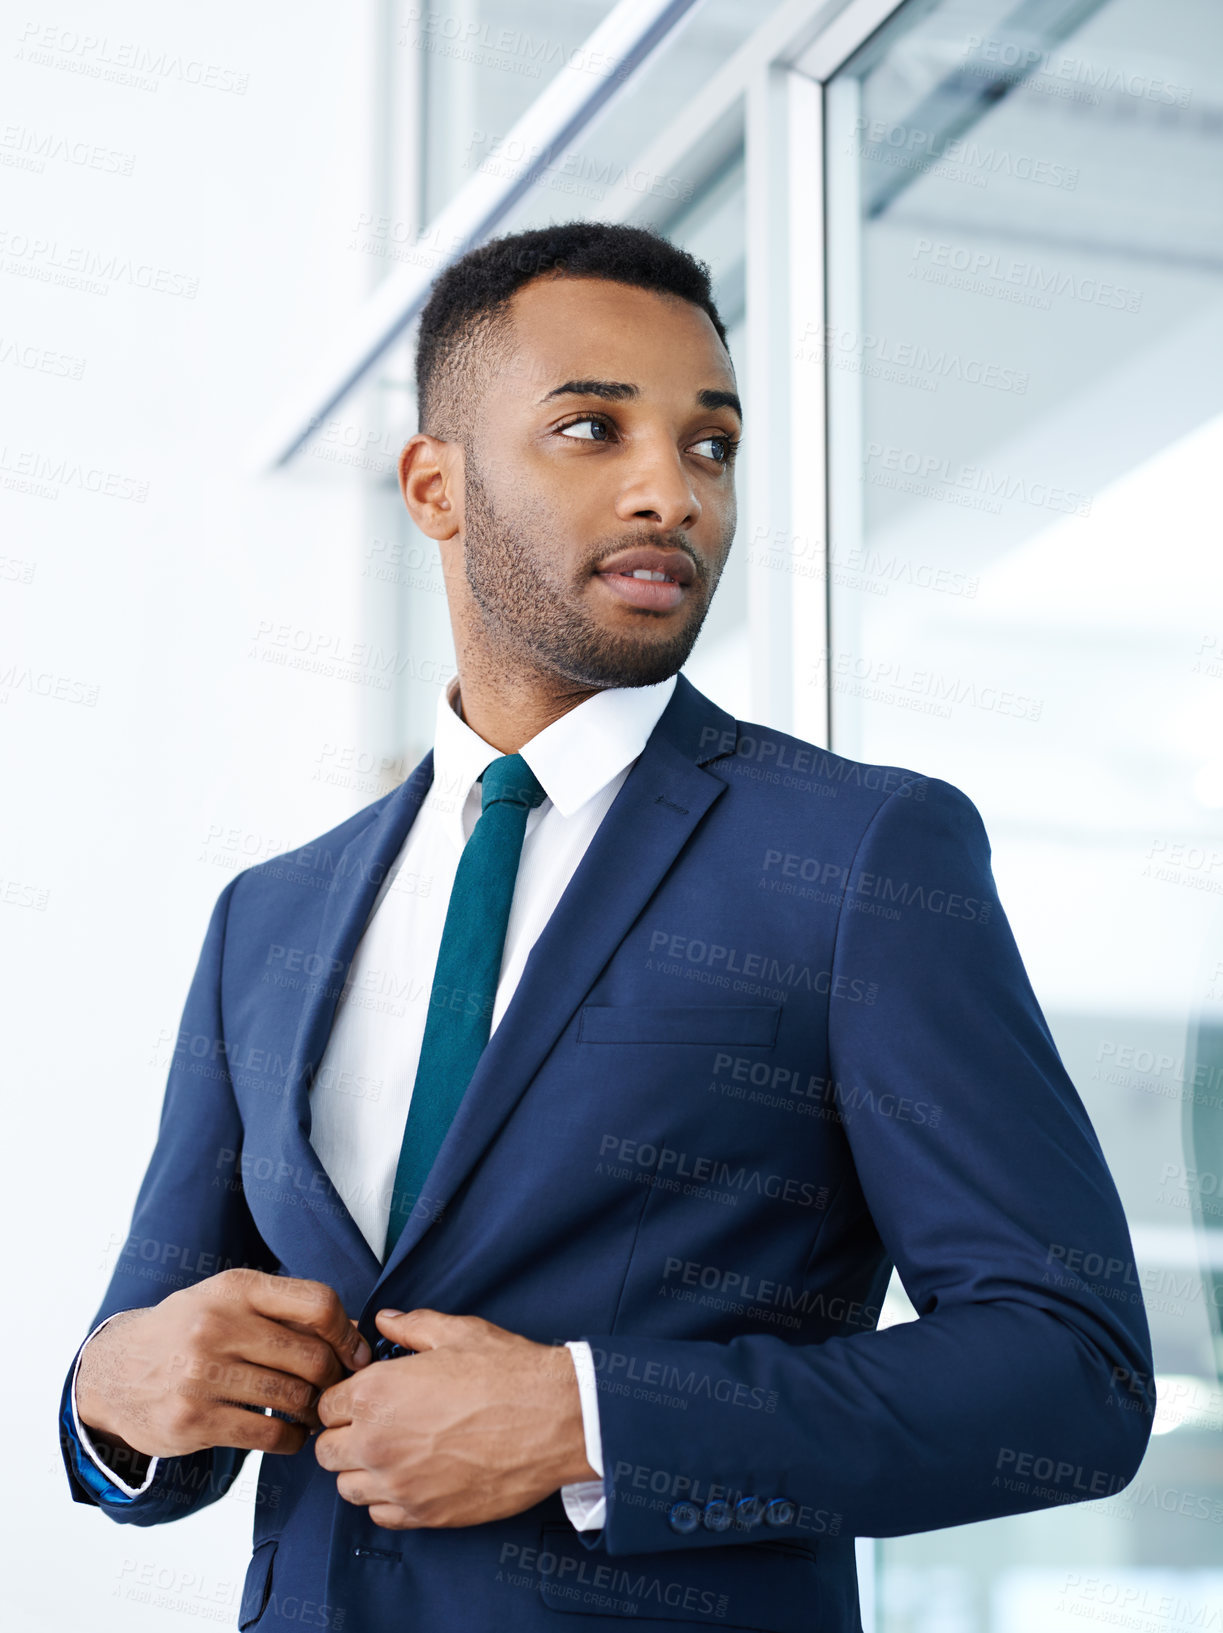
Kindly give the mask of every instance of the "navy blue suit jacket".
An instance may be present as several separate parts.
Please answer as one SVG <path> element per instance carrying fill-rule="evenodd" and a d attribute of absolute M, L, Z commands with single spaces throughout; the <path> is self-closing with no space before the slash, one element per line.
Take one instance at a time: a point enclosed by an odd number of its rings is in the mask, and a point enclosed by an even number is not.
<path fill-rule="evenodd" d="M 1059 1058 L 995 891 L 987 837 L 974 803 L 951 784 L 898 768 L 865 765 L 728 715 L 680 675 L 674 694 L 539 939 L 438 1155 L 422 1207 L 380 1267 L 311 1149 L 308 1089 L 373 900 L 432 779 L 431 753 L 402 785 L 312 844 L 241 873 L 220 893 L 186 1004 L 156 1143 L 125 1245 L 97 1316 L 148 1305 L 227 1266 L 243 1263 L 331 1284 L 372 1342 L 378 1307 L 473 1313 L 540 1341 L 589 1340 L 597 1366 L 608 1517 L 602 1532 L 580 1535 L 569 1525 L 558 1494 L 513 1519 L 465 1529 L 384 1531 L 341 1498 L 312 1451 L 262 1460 L 240 1626 L 452 1629 L 647 1628 L 685 1622 L 786 1633 L 859 1627 L 852 1538 L 912 1533 L 1112 1493 L 1134 1476 L 1150 1431 L 1151 1354 L 1123 1210 L 1086 1112 Z M 245 1454 L 225 1449 L 162 1461 L 148 1494 L 124 1504 L 82 1479 L 68 1435 L 64 1456 L 75 1498 L 137 1525 L 176 1520 L 218 1498 L 233 1481 Z M 894 1264 L 920 1319 L 874 1330 Z"/>

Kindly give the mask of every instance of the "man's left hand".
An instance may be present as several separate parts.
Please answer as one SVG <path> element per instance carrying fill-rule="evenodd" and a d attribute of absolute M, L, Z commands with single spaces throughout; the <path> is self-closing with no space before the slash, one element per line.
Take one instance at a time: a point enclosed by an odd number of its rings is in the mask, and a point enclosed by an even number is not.
<path fill-rule="evenodd" d="M 348 1502 L 368 1508 L 373 1523 L 391 1529 L 470 1526 L 520 1513 L 568 1483 L 599 1478 L 586 1459 L 579 1389 L 571 1353 L 563 1346 L 536 1343 L 482 1319 L 423 1309 L 408 1313 L 380 1310 L 375 1321 L 383 1336 L 417 1353 L 371 1365 L 325 1390 L 316 1405 L 324 1429 L 314 1444 L 319 1465 L 337 1473 L 337 1492 Z"/>

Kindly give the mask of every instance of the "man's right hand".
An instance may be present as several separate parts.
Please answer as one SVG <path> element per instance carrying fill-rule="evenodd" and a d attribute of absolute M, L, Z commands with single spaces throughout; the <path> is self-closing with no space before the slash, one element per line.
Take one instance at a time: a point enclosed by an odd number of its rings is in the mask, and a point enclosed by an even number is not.
<path fill-rule="evenodd" d="M 320 1392 L 371 1361 L 369 1346 L 346 1315 L 335 1292 L 325 1284 L 237 1268 L 220 1273 L 169 1296 L 156 1306 L 118 1314 L 83 1348 L 76 1380 L 77 1413 L 104 1459 L 115 1453 L 140 1476 L 132 1452 L 148 1457 L 175 1456 L 220 1446 L 284 1454 L 296 1453 L 319 1422 L 314 1406 Z M 292 1416 L 292 1423 L 263 1413 L 268 1406 Z"/>

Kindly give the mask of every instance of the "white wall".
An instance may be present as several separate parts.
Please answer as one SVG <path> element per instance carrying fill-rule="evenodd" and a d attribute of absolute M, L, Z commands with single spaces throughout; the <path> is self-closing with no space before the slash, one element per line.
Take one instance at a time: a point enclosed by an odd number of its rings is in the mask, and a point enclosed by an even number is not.
<path fill-rule="evenodd" d="M 377 736 L 385 699 L 370 668 L 344 680 L 279 663 L 313 640 L 333 652 L 361 639 L 370 608 L 359 565 L 369 545 L 362 477 L 351 467 L 307 456 L 286 476 L 252 473 L 246 450 L 313 350 L 358 302 L 379 269 L 351 245 L 359 212 L 370 209 L 373 4 L 214 0 L 206 7 L 168 7 L 151 0 L 26 0 L 0 22 L 0 699 L 5 793 L 0 883 L 5 1009 L 6 1464 L 4 1533 L 9 1557 L 3 1623 L 23 1631 L 192 1627 L 189 1615 L 234 1626 L 252 1519 L 251 1489 L 182 1524 L 142 1532 L 70 1502 L 55 1439 L 61 1375 L 103 1291 L 155 1133 L 169 1049 L 210 909 L 234 867 L 314 836 L 375 796 L 368 783 L 317 781 L 315 772 Z M 96 266 L 88 289 L 64 281 L 85 256 Z M 121 81 L 125 63 L 144 73 L 138 85 Z M 41 490 L 21 491 L 35 463 Z"/>

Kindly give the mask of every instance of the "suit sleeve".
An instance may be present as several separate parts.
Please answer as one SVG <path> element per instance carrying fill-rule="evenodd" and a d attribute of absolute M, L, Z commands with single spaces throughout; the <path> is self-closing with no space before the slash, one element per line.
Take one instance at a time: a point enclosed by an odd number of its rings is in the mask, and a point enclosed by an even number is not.
<path fill-rule="evenodd" d="M 701 1378 L 682 1411 L 635 1398 L 649 1391 L 599 1390 L 608 1511 L 604 1540 L 611 1555 L 782 1538 L 916 1533 L 1111 1494 L 1132 1480 L 1147 1444 L 1153 1407 L 1150 1340 L 1125 1216 L 1094 1130 L 1053 1042 L 997 896 L 984 826 L 972 800 L 944 781 L 923 779 L 882 801 L 857 848 L 840 911 L 832 970 L 878 982 L 875 1004 L 829 1001 L 830 1072 L 844 1086 L 842 1124 L 875 1227 L 919 1316 L 915 1321 L 804 1346 L 759 1333 L 721 1343 L 586 1335 L 603 1373 L 650 1377 L 650 1362 Z M 881 894 L 880 878 L 909 903 L 896 921 L 853 909 L 855 899 Z M 942 1107 L 937 1125 L 887 1114 L 905 1096 Z M 775 1391 L 776 1410 L 768 1415 L 742 1410 L 748 1390 Z M 721 1491 L 725 1499 L 709 1519 L 708 1493 Z"/>
<path fill-rule="evenodd" d="M 276 1263 L 260 1237 L 249 1212 L 239 1177 L 243 1127 L 227 1065 L 220 995 L 226 926 L 239 875 L 225 888 L 214 907 L 187 999 L 169 1071 L 155 1147 L 139 1190 L 129 1230 L 104 1297 L 86 1332 L 90 1335 L 107 1318 L 122 1311 L 156 1305 L 171 1294 L 229 1268 L 246 1265 L 274 1272 Z M 73 1382 L 83 1340 L 68 1370 L 60 1399 L 59 1424 L 61 1453 L 73 1501 L 99 1506 L 115 1522 L 152 1525 L 184 1517 L 221 1497 L 237 1477 L 246 1454 L 242 1449 L 216 1448 L 180 1457 L 158 1458 L 147 1488 L 132 1496 L 107 1477 L 82 1446 L 73 1417 Z"/>

